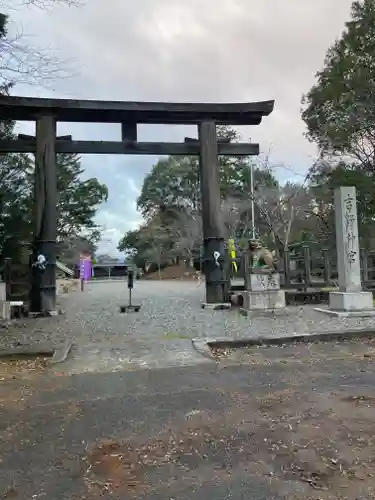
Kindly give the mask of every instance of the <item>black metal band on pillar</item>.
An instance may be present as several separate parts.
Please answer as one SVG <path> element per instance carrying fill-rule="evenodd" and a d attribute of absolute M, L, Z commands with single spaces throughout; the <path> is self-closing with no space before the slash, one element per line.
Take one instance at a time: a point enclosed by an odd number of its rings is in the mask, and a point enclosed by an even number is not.
<path fill-rule="evenodd" d="M 226 298 L 227 283 L 224 260 L 225 254 L 223 230 L 221 215 L 220 188 L 218 166 L 218 151 L 215 122 L 204 122 L 199 125 L 200 160 L 201 205 L 203 224 L 204 250 L 204 272 L 206 280 L 206 303 L 221 303 L 226 302 Z"/>
<path fill-rule="evenodd" d="M 31 260 L 32 272 L 32 284 L 30 296 L 30 308 L 31 312 L 48 314 L 56 311 L 56 246 L 57 224 L 57 180 L 55 147 L 56 135 L 56 119 L 49 114 L 38 118 L 36 124 L 35 182 L 34 221 L 35 219 L 33 253 Z"/>
<path fill-rule="evenodd" d="M 205 252 L 204 259 L 204 267 L 206 278 L 206 283 L 210 285 L 218 285 L 222 286 L 226 285 L 228 281 L 226 275 L 226 271 L 225 266 L 226 262 L 225 247 L 225 243 L 224 238 L 209 237 L 211 238 L 204 238 L 204 246 Z"/>

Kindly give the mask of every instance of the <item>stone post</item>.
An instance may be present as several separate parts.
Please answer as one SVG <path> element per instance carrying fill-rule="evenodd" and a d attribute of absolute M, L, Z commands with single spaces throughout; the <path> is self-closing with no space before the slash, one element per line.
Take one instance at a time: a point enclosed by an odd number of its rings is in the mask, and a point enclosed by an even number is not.
<path fill-rule="evenodd" d="M 6 320 L 11 318 L 9 318 L 7 303 L 6 290 L 6 283 L 2 281 L 0 281 L 0 319 Z"/>
<path fill-rule="evenodd" d="M 361 284 L 360 258 L 356 196 L 356 192 L 355 187 L 340 187 L 335 190 L 334 198 L 335 210 L 336 240 L 339 290 L 329 294 L 329 312 L 339 315 L 347 315 L 351 314 L 359 316 L 373 314 L 373 297 L 371 292 L 363 292 Z"/>

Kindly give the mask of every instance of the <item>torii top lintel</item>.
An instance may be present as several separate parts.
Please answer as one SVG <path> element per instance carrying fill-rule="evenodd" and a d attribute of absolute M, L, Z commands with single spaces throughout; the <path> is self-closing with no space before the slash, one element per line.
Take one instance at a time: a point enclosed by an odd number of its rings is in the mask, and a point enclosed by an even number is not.
<path fill-rule="evenodd" d="M 206 121 L 214 120 L 217 124 L 230 125 L 257 125 L 261 123 L 263 116 L 268 116 L 274 109 L 274 100 L 267 101 L 244 103 L 185 103 L 109 101 L 56 99 L 10 96 L 0 96 L 0 120 L 35 121 L 40 115 L 53 114 L 57 121 L 64 122 L 122 123 L 159 124 L 196 124 Z"/>

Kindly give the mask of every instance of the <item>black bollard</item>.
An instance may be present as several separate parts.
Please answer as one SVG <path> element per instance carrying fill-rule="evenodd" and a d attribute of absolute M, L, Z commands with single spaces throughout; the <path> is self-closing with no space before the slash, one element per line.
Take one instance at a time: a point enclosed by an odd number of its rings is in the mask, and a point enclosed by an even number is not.
<path fill-rule="evenodd" d="M 129 301 L 128 305 L 120 307 L 120 311 L 121 313 L 130 312 L 137 312 L 139 311 L 141 306 L 139 305 L 133 305 L 132 302 L 132 290 L 134 286 L 134 271 L 129 269 L 128 274 L 128 283 L 129 297 Z"/>
<path fill-rule="evenodd" d="M 129 290 L 133 289 L 134 285 L 134 274 L 132 270 L 129 270 L 128 275 L 128 288 Z"/>

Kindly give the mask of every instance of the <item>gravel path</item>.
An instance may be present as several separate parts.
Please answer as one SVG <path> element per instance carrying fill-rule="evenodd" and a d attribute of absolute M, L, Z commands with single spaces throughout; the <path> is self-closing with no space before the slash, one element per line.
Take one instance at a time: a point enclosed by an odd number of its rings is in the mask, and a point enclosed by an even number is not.
<path fill-rule="evenodd" d="M 315 311 L 313 306 L 291 307 L 273 313 L 254 313 L 247 318 L 235 311 L 213 311 L 201 309 L 201 304 L 204 300 L 204 285 L 193 282 L 168 281 L 161 282 L 137 281 L 133 293 L 133 303 L 142 305 L 139 313 L 119 314 L 119 306 L 127 303 L 127 290 L 124 282 L 93 283 L 87 286 L 84 292 L 73 292 L 61 298 L 64 314 L 57 318 L 45 318 L 21 321 L 7 329 L 0 330 L 0 347 L 12 343 L 16 340 L 25 343 L 47 341 L 58 344 L 66 339 L 85 344 L 100 343 L 121 344 L 127 339 L 134 338 L 145 343 L 166 340 L 175 341 L 197 337 L 209 337 L 267 335 L 285 335 L 293 333 L 324 332 L 351 329 L 375 328 L 375 318 L 336 318 Z"/>

